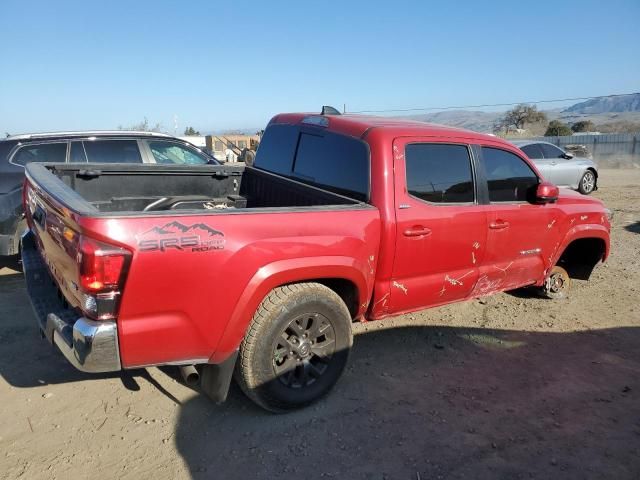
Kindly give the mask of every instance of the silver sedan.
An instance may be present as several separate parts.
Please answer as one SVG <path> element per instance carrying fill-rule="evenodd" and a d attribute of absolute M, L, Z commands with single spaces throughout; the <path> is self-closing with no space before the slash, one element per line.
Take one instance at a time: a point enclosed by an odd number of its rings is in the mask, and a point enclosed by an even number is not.
<path fill-rule="evenodd" d="M 586 195 L 591 193 L 597 189 L 598 172 L 596 163 L 587 158 L 577 157 L 548 142 L 522 140 L 512 142 L 524 152 L 534 163 L 545 179 L 559 186 L 568 187 Z"/>

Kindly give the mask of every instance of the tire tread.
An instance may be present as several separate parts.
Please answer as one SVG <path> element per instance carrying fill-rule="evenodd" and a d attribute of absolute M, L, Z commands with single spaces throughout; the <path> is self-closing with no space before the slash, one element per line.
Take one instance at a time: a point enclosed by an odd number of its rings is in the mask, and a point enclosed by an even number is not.
<path fill-rule="evenodd" d="M 244 394 L 256 403 L 267 410 L 275 412 L 289 411 L 291 407 L 258 388 L 259 382 L 252 368 L 252 360 L 256 353 L 261 334 L 267 327 L 269 323 L 283 305 L 292 300 L 294 296 L 305 293 L 311 294 L 315 296 L 328 298 L 342 307 L 346 315 L 350 316 L 348 310 L 342 299 L 332 290 L 326 286 L 315 282 L 306 282 L 283 285 L 272 290 L 263 300 L 254 314 L 241 343 L 240 342 L 238 361 L 236 365 L 235 378 Z"/>

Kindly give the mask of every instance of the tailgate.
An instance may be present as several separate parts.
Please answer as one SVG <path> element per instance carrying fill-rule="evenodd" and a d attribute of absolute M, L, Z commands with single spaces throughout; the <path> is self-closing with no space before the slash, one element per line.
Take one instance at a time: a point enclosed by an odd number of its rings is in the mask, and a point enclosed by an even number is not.
<path fill-rule="evenodd" d="M 29 230 L 22 238 L 22 251 L 23 267 L 29 295 L 40 327 L 45 337 L 57 346 L 71 364 L 82 371 L 95 372 L 117 371 L 121 368 L 116 317 L 120 294 L 120 286 L 130 259 L 130 253 L 118 247 L 111 246 L 82 235 L 78 226 L 78 215 L 63 205 L 35 183 L 27 179 L 24 188 L 24 204 Z M 115 276 L 116 281 L 108 281 Z"/>
<path fill-rule="evenodd" d="M 78 228 L 69 210 L 60 205 L 43 191 L 27 181 L 24 189 L 25 213 L 29 227 L 33 235 L 34 246 L 38 251 L 51 276 L 66 299 L 72 307 L 79 308 L 82 299 L 77 280 L 79 276 L 79 268 L 77 260 Z"/>

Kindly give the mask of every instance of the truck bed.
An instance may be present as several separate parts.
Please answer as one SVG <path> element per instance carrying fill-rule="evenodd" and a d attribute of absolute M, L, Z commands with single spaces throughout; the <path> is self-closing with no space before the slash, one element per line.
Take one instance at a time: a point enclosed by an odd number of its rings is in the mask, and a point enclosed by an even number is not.
<path fill-rule="evenodd" d="M 380 235 L 379 213 L 375 206 L 254 168 L 241 166 L 212 166 L 194 167 L 69 164 L 28 164 L 24 206 L 31 231 L 23 245 L 43 261 L 27 272 L 27 278 L 51 277 L 61 302 L 64 314 L 48 303 L 46 311 L 38 311 L 42 328 L 55 327 L 66 346 L 76 318 L 86 318 L 88 307 L 95 308 L 96 301 L 112 302 L 106 295 L 93 302 L 79 286 L 84 278 L 79 261 L 92 253 L 79 255 L 79 247 L 87 242 L 101 243 L 91 251 L 103 249 L 127 252 L 126 280 L 113 297 L 118 304 L 117 319 L 106 323 L 117 330 L 119 361 L 124 369 L 147 365 L 215 363 L 232 355 L 256 306 L 272 287 L 303 277 L 317 279 L 343 278 L 357 287 L 358 295 L 349 300 L 353 315 L 362 314 L 374 285 L 374 262 Z M 154 210 L 154 203 L 165 209 Z"/>
<path fill-rule="evenodd" d="M 51 176 L 45 175 L 44 168 L 48 170 L 77 194 L 74 210 L 91 215 L 116 213 L 121 214 L 133 214 L 161 212 L 165 214 L 175 211 L 195 210 L 216 212 L 243 209 L 358 205 L 359 201 L 262 170 L 242 165 L 236 166 L 209 165 L 205 166 L 162 166 L 111 164 L 54 164 L 30 166 L 29 171 L 38 183 L 55 183 Z M 50 185 L 49 192 L 56 192 L 55 185 Z"/>

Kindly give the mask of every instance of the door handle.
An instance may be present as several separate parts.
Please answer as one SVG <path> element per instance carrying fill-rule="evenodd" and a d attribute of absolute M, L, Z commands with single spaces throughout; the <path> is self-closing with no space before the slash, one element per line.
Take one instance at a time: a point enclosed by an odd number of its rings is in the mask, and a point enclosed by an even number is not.
<path fill-rule="evenodd" d="M 508 222 L 500 220 L 495 221 L 497 222 L 493 222 L 489 224 L 489 228 L 491 229 L 498 230 L 508 228 L 510 224 Z"/>
<path fill-rule="evenodd" d="M 408 237 L 410 237 L 427 236 L 431 234 L 431 230 L 425 227 L 424 226 L 416 225 L 404 231 L 404 235 Z"/>
<path fill-rule="evenodd" d="M 550 164 L 553 166 L 555 166 L 557 163 L 558 162 L 552 161 Z"/>

